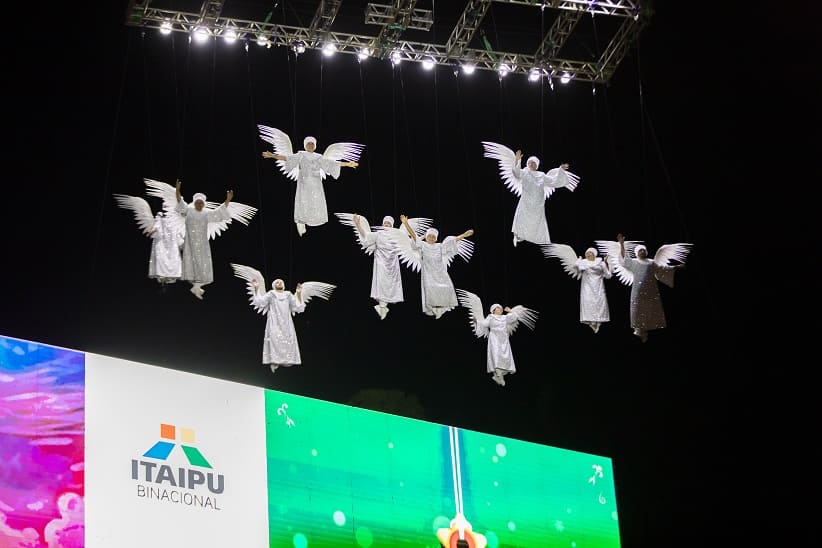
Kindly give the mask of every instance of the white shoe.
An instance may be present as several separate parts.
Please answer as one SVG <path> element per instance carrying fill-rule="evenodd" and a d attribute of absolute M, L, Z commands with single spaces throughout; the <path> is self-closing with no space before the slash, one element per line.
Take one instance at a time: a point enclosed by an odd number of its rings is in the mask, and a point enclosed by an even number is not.
<path fill-rule="evenodd" d="M 276 364 L 271 364 L 270 367 L 272 373 L 275 373 L 279 366 Z"/>
<path fill-rule="evenodd" d="M 496 384 L 501 385 L 502 385 L 501 381 L 501 377 L 499 376 L 496 373 L 492 375 L 492 379 Z"/>
<path fill-rule="evenodd" d="M 204 290 L 202 288 L 199 284 L 193 284 L 190 290 L 195 296 L 196 297 L 201 300 L 203 299 Z"/>
<path fill-rule="evenodd" d="M 306 231 L 306 227 L 305 223 L 297 222 L 296 225 L 299 236 L 303 236 L 304 235 Z"/>
<path fill-rule="evenodd" d="M 513 243 L 514 247 L 516 247 L 518 243 L 518 239 L 516 235 L 514 235 L 513 239 Z"/>
<path fill-rule="evenodd" d="M 389 310 L 387 306 L 381 306 L 380 309 L 380 318 L 384 320 L 387 315 Z"/>
<path fill-rule="evenodd" d="M 588 322 L 587 324 L 596 334 L 597 328 L 595 322 Z"/>
<path fill-rule="evenodd" d="M 600 327 L 600 323 L 599 322 L 595 322 L 592 326 L 592 330 L 593 329 L 595 334 L 598 333 Z"/>
<path fill-rule="evenodd" d="M 435 317 L 435 319 L 440 319 L 440 318 L 445 312 L 445 310 L 439 307 L 436 307 L 432 309 L 432 311 Z"/>

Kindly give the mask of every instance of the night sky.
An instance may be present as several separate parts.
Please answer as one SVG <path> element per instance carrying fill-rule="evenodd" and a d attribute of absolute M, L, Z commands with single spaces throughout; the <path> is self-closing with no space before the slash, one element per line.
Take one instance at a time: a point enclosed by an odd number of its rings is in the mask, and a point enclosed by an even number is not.
<path fill-rule="evenodd" d="M 815 322 L 813 296 L 776 300 L 777 290 L 818 275 L 818 239 L 808 248 L 800 239 L 819 234 L 817 217 L 804 214 L 821 174 L 817 166 L 801 172 L 796 158 L 818 155 L 818 128 L 803 129 L 820 116 L 812 95 L 820 65 L 802 57 L 815 47 L 810 15 L 774 13 L 762 6 L 698 8 L 689 2 L 656 2 L 654 15 L 608 86 L 579 82 L 539 86 L 518 73 L 501 80 L 491 71 L 455 75 L 452 66 L 425 73 L 417 63 L 402 64 L 308 51 L 297 58 L 284 48 L 192 43 L 182 33 L 166 36 L 125 26 L 125 0 L 91 13 L 53 13 L 43 29 L 17 29 L 27 37 L 7 59 L 14 77 L 6 82 L 6 205 L 0 334 L 143 362 L 341 403 L 362 402 L 360 390 L 381 389 L 403 395 L 381 408 L 435 422 L 611 457 L 614 463 L 623 546 L 734 546 L 784 524 L 781 540 L 797 535 L 793 489 L 813 475 L 802 448 L 807 434 L 789 434 L 811 415 L 803 390 L 787 391 L 800 347 L 792 339 Z M 669 328 L 651 333 L 645 345 L 630 333 L 627 288 L 614 279 L 606 282 L 612 320 L 596 334 L 578 322 L 579 284 L 531 243 L 512 246 L 510 228 L 517 198 L 500 182 L 496 161 L 482 157 L 484 139 L 540 157 L 542 170 L 567 162 L 582 181 L 574 193 L 560 188 L 546 203 L 551 237 L 582 252 L 597 239 L 644 239 L 651 253 L 665 243 L 689 242 L 695 245 L 673 288 L 660 287 Z M 404 299 L 380 322 L 369 296 L 372 259 L 360 251 L 351 232 L 332 217 L 334 212 L 360 212 L 376 225 L 385 214 L 431 217 L 443 236 L 474 228 L 476 249 L 469 264 L 457 258 L 449 271 L 456 286 L 507 306 L 522 304 L 541 312 L 535 332 L 521 327 L 511 338 L 518 371 L 499 388 L 485 371 L 486 341 L 474 338 L 463 307 L 436 320 L 421 313 L 419 275 L 403 269 Z M 218 202 L 233 188 L 236 200 L 260 209 L 248 228 L 236 222 L 212 244 L 216 280 L 198 302 L 182 281 L 165 289 L 146 277 L 150 244 L 111 194 L 144 195 L 143 176 L 172 183 L 180 177 L 186 198 L 199 191 Z M 257 135 L 256 124 L 278 127 L 299 147 L 305 135 L 317 136 L 319 152 L 334 141 L 365 143 L 359 167 L 325 183 L 331 221 L 299 238 L 292 220 L 294 185 L 259 154 L 268 147 Z M 310 279 L 338 285 L 331 302 L 315 300 L 295 319 L 303 364 L 274 374 L 260 363 L 265 318 L 249 307 L 244 282 L 232 276 L 231 261 L 259 268 L 269 282 L 281 276 L 289 289 Z M 499 50 L 533 51 L 556 14 L 551 10 L 494 4 L 482 24 L 489 41 Z M 223 15 L 240 14 L 307 27 L 315 2 L 228 1 Z M 616 28 L 607 17 L 584 17 L 568 46 L 575 54 L 595 56 Z M 434 30 L 407 38 L 445 43 L 464 2 L 436 2 Z M 345 1 L 334 30 L 374 35 L 362 22 L 364 2 Z M 779 86 L 797 74 L 811 81 Z"/>

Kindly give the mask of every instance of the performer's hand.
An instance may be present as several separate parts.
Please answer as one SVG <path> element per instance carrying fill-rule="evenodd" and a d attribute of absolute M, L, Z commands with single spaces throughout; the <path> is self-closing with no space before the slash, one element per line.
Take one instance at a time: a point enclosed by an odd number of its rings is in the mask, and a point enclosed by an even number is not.
<path fill-rule="evenodd" d="M 263 151 L 262 153 L 262 157 L 264 158 L 271 159 L 275 159 L 276 157 L 277 156 L 273 153 L 269 151 Z"/>
<path fill-rule="evenodd" d="M 508 313 L 512 312 L 512 309 L 509 307 L 505 307 L 504 310 L 504 312 Z"/>
<path fill-rule="evenodd" d="M 407 216 L 403 214 L 404 215 L 400 215 L 400 219 L 402 223 L 408 222 L 407 221 Z"/>
<path fill-rule="evenodd" d="M 515 157 L 517 161 L 521 160 L 522 156 L 522 154 L 521 150 L 517 150 L 515 154 Z"/>
<path fill-rule="evenodd" d="M 250 281 L 252 285 L 255 289 L 258 288 L 258 281 L 255 279 Z"/>
<path fill-rule="evenodd" d="M 621 233 L 617 235 L 617 240 L 619 243 L 623 243 L 624 241 L 624 237 Z"/>
<path fill-rule="evenodd" d="M 176 188 L 177 192 L 179 192 L 181 188 L 182 182 L 178 179 L 176 182 Z"/>
<path fill-rule="evenodd" d="M 359 215 L 355 213 L 352 218 L 353 218 L 353 221 L 357 224 L 359 224 L 360 217 Z"/>
<path fill-rule="evenodd" d="M 473 229 L 469 229 L 464 233 L 465 235 L 465 237 L 470 237 L 474 234 L 474 230 Z"/>
<path fill-rule="evenodd" d="M 562 163 L 560 167 L 564 170 L 565 170 L 569 169 L 570 165 L 567 163 Z"/>
<path fill-rule="evenodd" d="M 298 283 L 298 284 L 296 288 L 296 293 L 301 293 L 302 287 L 302 283 Z"/>
<path fill-rule="evenodd" d="M 358 162 L 352 161 L 350 162 L 348 162 L 348 166 L 354 168 L 358 167 Z"/>
<path fill-rule="evenodd" d="M 234 193 L 233 190 L 228 190 L 226 196 L 226 203 L 227 203 L 233 200 Z"/>

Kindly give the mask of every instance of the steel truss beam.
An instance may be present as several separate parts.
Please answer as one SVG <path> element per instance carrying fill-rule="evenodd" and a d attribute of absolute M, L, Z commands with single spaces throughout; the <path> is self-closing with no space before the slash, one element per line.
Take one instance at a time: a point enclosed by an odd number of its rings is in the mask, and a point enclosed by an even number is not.
<path fill-rule="evenodd" d="M 446 44 L 446 50 L 448 54 L 454 57 L 459 57 L 472 40 L 493 0 L 469 0 Z"/>
<path fill-rule="evenodd" d="M 530 0 L 493 0 L 500 3 L 524 5 L 539 7 L 543 9 L 548 8 L 575 11 L 581 11 L 589 13 L 621 17 L 626 17 L 637 18 L 641 14 L 640 1 L 635 0 Z"/>
<path fill-rule="evenodd" d="M 333 22 L 336 17 L 341 5 L 342 0 L 321 0 L 310 25 L 309 32 L 312 38 L 319 36 L 322 37 L 329 31 Z"/>
<path fill-rule="evenodd" d="M 397 8 L 391 5 L 370 4 L 367 5 L 365 17 L 365 23 L 383 26 L 393 24 L 397 17 Z M 433 23 L 433 11 L 414 8 L 408 21 L 407 29 L 429 31 Z"/>
<path fill-rule="evenodd" d="M 575 9 L 573 15 L 561 15 L 551 28 L 546 39 L 535 54 L 495 51 L 489 48 L 480 49 L 463 46 L 459 56 L 449 52 L 449 45 L 399 40 L 399 36 L 414 11 L 414 0 L 395 0 L 394 28 L 380 34 L 386 41 L 378 44 L 379 37 L 334 32 L 321 23 L 333 21 L 321 16 L 316 29 L 217 16 L 212 23 L 205 27 L 210 36 L 219 37 L 229 30 L 235 32 L 237 40 L 254 41 L 262 45 L 294 48 L 298 43 L 312 49 L 321 49 L 326 41 L 333 42 L 341 53 L 360 54 L 369 47 L 373 56 L 383 58 L 396 53 L 400 61 L 432 61 L 437 64 L 452 66 L 456 70 L 458 65 L 470 63 L 478 69 L 498 71 L 504 64 L 506 72 L 527 74 L 535 70 L 543 77 L 554 78 L 566 72 L 574 80 L 602 83 L 608 82 L 638 36 L 645 20 L 638 11 L 636 17 L 625 17 L 621 26 L 600 57 L 594 61 L 582 61 L 557 57 L 558 51 L 585 10 Z M 126 25 L 176 32 L 190 33 L 199 26 L 203 26 L 203 10 L 197 13 L 154 8 L 150 6 L 150 0 L 131 0 L 126 18 Z M 619 9 L 632 10 L 637 2 L 605 1 L 593 4 L 585 0 L 554 0 L 552 7 L 583 4 L 613 10 Z M 531 5 L 543 5 L 534 1 L 520 0 L 492 0 Z M 322 14 L 328 14 L 334 2 L 325 2 L 328 6 Z M 476 5 L 483 3 L 478 0 L 470 3 Z M 220 2 L 205 2 L 212 5 Z M 379 52 L 375 45 L 382 47 Z"/>

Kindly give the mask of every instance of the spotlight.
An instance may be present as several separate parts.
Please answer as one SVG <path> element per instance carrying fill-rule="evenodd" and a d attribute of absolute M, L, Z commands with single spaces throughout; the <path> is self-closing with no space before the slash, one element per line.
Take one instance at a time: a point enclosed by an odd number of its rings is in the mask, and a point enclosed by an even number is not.
<path fill-rule="evenodd" d="M 563 73 L 560 78 L 560 83 L 565 84 L 569 83 L 572 78 L 571 74 L 567 72 L 563 72 Z"/>
<path fill-rule="evenodd" d="M 529 81 L 534 82 L 536 82 L 540 80 L 541 76 L 541 69 L 537 68 L 533 68 L 529 71 L 529 75 L 528 77 Z"/>
<path fill-rule="evenodd" d="M 505 77 L 511 70 L 511 68 L 506 64 L 500 64 L 498 68 L 498 73 L 500 77 Z"/>
<path fill-rule="evenodd" d="M 301 54 L 305 52 L 306 48 L 305 43 L 301 41 L 298 41 L 293 44 L 293 48 L 294 50 L 297 54 Z"/>
<path fill-rule="evenodd" d="M 205 27 L 197 27 L 194 31 L 193 35 L 196 42 L 203 43 L 207 40 L 209 36 L 208 31 Z"/>
<path fill-rule="evenodd" d="M 370 48 L 366 47 L 364 47 L 359 51 L 357 55 L 360 60 L 364 60 L 371 56 L 371 52 Z"/>
<path fill-rule="evenodd" d="M 427 57 L 422 61 L 422 65 L 425 70 L 432 70 L 435 66 L 436 65 L 435 60 L 431 57 Z"/>
<path fill-rule="evenodd" d="M 394 65 L 398 65 L 402 60 L 402 54 L 397 50 L 396 50 L 392 52 L 391 57 L 391 61 Z"/>
<path fill-rule="evenodd" d="M 267 46 L 269 42 L 267 37 L 262 34 L 257 36 L 257 38 L 256 43 L 260 46 Z"/>
<path fill-rule="evenodd" d="M 475 65 L 467 63 L 460 66 L 463 72 L 467 75 L 468 75 L 472 74 L 475 70 Z"/>
<path fill-rule="evenodd" d="M 170 22 L 166 21 L 161 24 L 160 29 L 161 33 L 166 35 L 171 33 L 172 31 L 172 26 Z"/>
<path fill-rule="evenodd" d="M 337 50 L 337 46 L 332 43 L 328 43 L 322 48 L 322 52 L 324 56 L 329 57 L 335 54 Z"/>
<path fill-rule="evenodd" d="M 223 33 L 223 37 L 226 43 L 232 44 L 236 41 L 237 37 L 237 35 L 236 31 L 232 29 L 228 29 Z"/>

